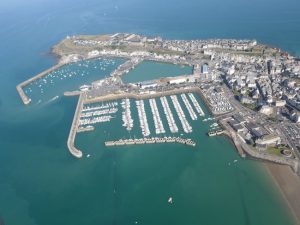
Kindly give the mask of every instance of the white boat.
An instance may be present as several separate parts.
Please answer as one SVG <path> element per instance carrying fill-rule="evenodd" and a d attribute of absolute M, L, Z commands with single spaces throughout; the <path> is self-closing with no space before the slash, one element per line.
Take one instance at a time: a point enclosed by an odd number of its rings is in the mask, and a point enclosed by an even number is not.
<path fill-rule="evenodd" d="M 168 203 L 172 204 L 173 202 L 173 198 L 171 197 L 168 199 Z"/>

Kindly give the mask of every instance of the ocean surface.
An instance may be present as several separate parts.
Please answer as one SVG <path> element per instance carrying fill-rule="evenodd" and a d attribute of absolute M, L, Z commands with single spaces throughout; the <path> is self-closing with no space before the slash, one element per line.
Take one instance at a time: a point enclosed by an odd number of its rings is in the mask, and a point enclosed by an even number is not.
<path fill-rule="evenodd" d="M 103 140 L 141 135 L 138 126 L 136 112 L 133 111 L 135 127 L 130 135 L 122 126 L 120 114 L 108 124 L 99 125 L 94 133 L 79 134 L 75 144 L 91 157 L 78 160 L 71 156 L 66 145 L 68 135 L 77 101 L 76 97 L 63 97 L 63 91 L 72 90 L 95 79 L 102 79 L 121 63 L 120 59 L 109 61 L 105 59 L 81 63 L 88 66 L 72 65 L 49 78 L 46 82 L 40 81 L 28 87 L 27 91 L 33 99 L 33 104 L 24 107 L 15 88 L 17 84 L 55 64 L 57 60 L 48 52 L 53 45 L 68 35 L 125 32 L 131 32 L 172 39 L 235 38 L 256 39 L 260 42 L 279 47 L 300 57 L 300 1 L 296 0 L 255 0 L 251 1 L 233 0 L 172 1 L 144 0 L 92 0 L 86 1 L 72 0 L 31 0 L 27 1 L 13 0 L 1 0 L 0 5 L 0 198 L 0 217 L 6 225 L 62 225 L 103 224 L 107 225 L 152 224 L 160 225 L 175 224 L 196 225 L 200 224 L 211 225 L 238 225 L 293 224 L 293 220 L 288 212 L 286 204 L 260 162 L 240 159 L 230 141 L 223 137 L 208 138 L 205 134 L 210 125 L 201 120 L 191 123 L 195 131 L 189 136 L 197 141 L 197 147 L 193 148 L 176 144 L 150 145 L 107 149 L 103 147 Z M 147 72 L 140 75 L 145 81 L 146 75 L 157 74 L 157 65 L 147 65 Z M 146 109 L 150 119 L 149 104 L 146 100 Z M 173 204 L 168 203 L 168 197 L 173 197 Z M 153 134 L 153 123 L 151 129 Z"/>

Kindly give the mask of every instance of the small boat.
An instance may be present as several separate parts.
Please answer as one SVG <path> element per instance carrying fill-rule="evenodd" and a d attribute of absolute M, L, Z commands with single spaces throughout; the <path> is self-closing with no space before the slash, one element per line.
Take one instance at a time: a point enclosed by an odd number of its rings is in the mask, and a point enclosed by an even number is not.
<path fill-rule="evenodd" d="M 87 158 L 91 157 L 90 156 L 90 154 L 87 154 Z"/>
<path fill-rule="evenodd" d="M 168 203 L 172 204 L 173 202 L 173 198 L 171 197 L 168 199 Z"/>

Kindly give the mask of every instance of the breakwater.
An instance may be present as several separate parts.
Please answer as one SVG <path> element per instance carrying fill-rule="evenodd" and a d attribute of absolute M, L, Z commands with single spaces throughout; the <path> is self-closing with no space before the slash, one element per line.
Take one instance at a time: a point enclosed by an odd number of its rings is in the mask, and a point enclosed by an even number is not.
<path fill-rule="evenodd" d="M 75 144 L 75 139 L 79 123 L 80 116 L 83 106 L 83 102 L 85 97 L 82 93 L 79 97 L 76 109 L 71 127 L 68 138 L 67 145 L 69 150 L 72 155 L 78 158 L 81 158 L 82 156 L 82 152 L 78 149 L 75 147 L 74 142 Z"/>
<path fill-rule="evenodd" d="M 108 147 L 113 146 L 135 145 L 144 144 L 150 144 L 169 143 L 176 143 L 183 144 L 191 146 L 196 146 L 196 142 L 190 139 L 186 139 L 178 137 L 162 137 L 164 138 L 156 137 L 153 137 L 151 138 L 130 139 L 122 139 L 115 141 L 107 141 L 103 144 Z"/>

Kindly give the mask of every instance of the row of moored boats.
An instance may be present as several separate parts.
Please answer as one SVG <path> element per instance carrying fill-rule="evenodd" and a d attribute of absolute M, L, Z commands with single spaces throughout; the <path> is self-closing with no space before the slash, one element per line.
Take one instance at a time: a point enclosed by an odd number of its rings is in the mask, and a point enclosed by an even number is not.
<path fill-rule="evenodd" d="M 196 110 L 199 114 L 201 116 L 205 116 L 205 114 L 202 109 L 195 97 L 193 93 L 189 93 L 188 95 L 194 106 Z"/>
<path fill-rule="evenodd" d="M 112 115 L 117 113 L 118 109 L 118 102 L 109 102 L 109 103 L 98 105 L 100 104 L 87 105 L 83 107 L 80 117 L 79 124 L 79 130 L 85 131 L 86 130 L 90 130 L 83 126 L 89 125 L 106 122 L 110 122 L 112 118 L 114 118 Z"/>
<path fill-rule="evenodd" d="M 142 131 L 143 136 L 148 136 L 150 135 L 150 131 L 145 110 L 144 103 L 144 101 L 142 100 L 137 100 L 136 103 L 137 108 L 138 112 L 139 119 L 140 123 L 140 127 Z"/>
<path fill-rule="evenodd" d="M 197 116 L 190 103 L 187 98 L 185 94 L 181 94 L 181 97 L 189 113 L 192 120 L 197 120 Z"/>
<path fill-rule="evenodd" d="M 178 115 L 180 121 L 182 125 L 183 129 L 185 133 L 190 133 L 192 132 L 192 128 L 188 121 L 187 120 L 185 115 L 183 111 L 176 95 L 171 95 L 173 96 L 170 96 L 173 103 L 175 109 Z"/>
<path fill-rule="evenodd" d="M 165 133 L 165 130 L 160 116 L 156 102 L 156 100 L 154 99 L 150 99 L 149 101 L 151 109 L 153 116 L 154 123 L 156 132 L 156 134 L 160 134 Z"/>
<path fill-rule="evenodd" d="M 140 144 L 145 144 L 164 143 L 177 143 L 184 144 L 192 146 L 196 146 L 196 144 L 193 140 L 189 139 L 186 139 L 178 137 L 161 137 L 163 138 L 157 137 L 153 137 L 151 138 L 130 139 L 121 139 L 117 141 L 107 141 L 105 142 L 105 146 L 109 147 L 110 146 L 116 146 Z"/>
<path fill-rule="evenodd" d="M 122 113 L 123 126 L 127 128 L 126 129 L 129 131 L 132 130 L 134 123 L 133 125 L 133 120 L 131 114 L 130 104 L 130 100 L 127 98 L 128 99 L 123 99 L 121 104 L 123 109 L 125 110 Z"/>
<path fill-rule="evenodd" d="M 160 98 L 163 108 L 165 116 L 166 116 L 167 120 L 171 133 L 176 133 L 178 132 L 178 128 L 176 124 L 171 110 L 166 97 L 165 96 Z"/>

